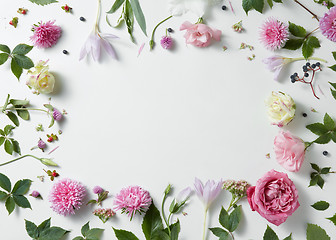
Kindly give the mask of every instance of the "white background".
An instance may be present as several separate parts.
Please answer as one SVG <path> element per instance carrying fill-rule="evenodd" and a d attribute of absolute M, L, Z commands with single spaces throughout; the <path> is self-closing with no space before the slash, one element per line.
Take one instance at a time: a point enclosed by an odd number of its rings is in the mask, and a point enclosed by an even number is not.
<path fill-rule="evenodd" d="M 238 1 L 232 1 L 235 14 L 230 11 L 228 1 L 223 2 L 229 8 L 222 12 L 220 4 L 204 17 L 209 26 L 222 30 L 222 40 L 205 49 L 185 45 L 183 33 L 177 29 L 186 20 L 196 23 L 197 17 L 191 14 L 174 18 L 158 28 L 156 35 L 156 48 L 151 53 L 148 49 L 148 40 L 135 22 L 135 35 L 138 45 L 131 43 L 125 28 L 118 30 L 110 28 L 105 21 L 105 13 L 112 6 L 112 1 L 103 1 L 100 25 L 102 32 L 117 34 L 121 38 L 112 42 L 120 60 L 116 61 L 104 54 L 99 64 L 89 59 L 79 62 L 79 51 L 93 27 L 96 15 L 97 1 L 63 1 L 43 7 L 35 5 L 27 0 L 3 1 L 0 10 L 0 28 L 1 44 L 7 44 L 12 49 L 19 43 L 30 43 L 31 25 L 40 21 L 54 20 L 63 28 L 63 34 L 56 46 L 47 50 L 34 48 L 28 55 L 35 61 L 49 59 L 50 69 L 57 79 L 58 93 L 49 96 L 32 94 L 25 84 L 27 77 L 24 72 L 19 83 L 11 72 L 9 63 L 0 66 L 1 79 L 0 101 L 4 102 L 8 92 L 14 98 L 30 100 L 33 106 L 40 107 L 52 96 L 52 104 L 60 110 L 64 108 L 69 113 L 61 123 L 48 130 L 49 117 L 32 111 L 30 122 L 21 121 L 21 126 L 14 131 L 14 137 L 19 141 L 23 155 L 29 152 L 41 136 L 46 141 L 46 134 L 62 130 L 59 141 L 49 145 L 47 152 L 55 147 L 60 146 L 51 156 L 34 149 L 34 155 L 52 157 L 61 167 L 57 169 L 61 178 L 71 178 L 79 181 L 87 187 L 88 195 L 87 200 L 95 197 L 91 190 L 96 185 L 100 185 L 114 196 L 123 187 L 130 185 L 139 185 L 149 191 L 157 206 L 161 205 L 162 193 L 169 182 L 174 186 L 176 194 L 185 187 L 193 185 L 195 176 L 204 181 L 211 179 L 244 179 L 253 184 L 270 169 L 287 172 L 274 161 L 273 140 L 279 129 L 268 122 L 264 101 L 273 90 L 286 92 L 293 97 L 297 105 L 297 113 L 294 120 L 286 129 L 308 142 L 316 138 L 304 126 L 322 119 L 325 112 L 336 118 L 335 102 L 330 93 L 328 81 L 335 81 L 335 74 L 325 67 L 335 63 L 330 52 L 336 50 L 334 44 L 317 32 L 322 47 L 316 51 L 314 56 L 325 58 L 329 63 L 323 65 L 324 71 L 317 74 L 316 87 L 320 100 L 314 98 L 308 85 L 290 83 L 289 75 L 296 71 L 300 73 L 303 61 L 287 66 L 283 71 L 278 82 L 273 82 L 273 74 L 267 70 L 261 60 L 274 54 L 259 44 L 258 28 L 268 16 L 274 16 L 280 20 L 293 22 L 313 31 L 319 24 L 307 12 L 291 1 L 275 5 L 271 11 L 267 6 L 263 15 L 252 10 L 247 17 Z M 324 218 L 331 217 L 336 211 L 334 186 L 335 176 L 328 176 L 323 191 L 317 187 L 309 187 L 310 162 L 335 168 L 335 144 L 331 143 L 327 145 L 314 145 L 308 150 L 304 164 L 298 173 L 287 173 L 298 189 L 301 207 L 283 224 L 278 227 L 269 223 L 256 212 L 252 212 L 246 200 L 242 201 L 244 214 L 239 228 L 235 233 L 236 239 L 261 239 L 268 223 L 276 231 L 281 239 L 293 232 L 293 239 L 305 239 L 306 223 L 316 223 L 325 228 L 331 237 L 335 237 L 335 226 Z M 40 200 L 29 197 L 33 209 L 16 209 L 9 217 L 4 206 L 0 205 L 1 229 L 1 239 L 28 239 L 24 226 L 24 219 L 39 223 L 52 216 L 52 224 L 72 231 L 64 239 L 71 239 L 79 235 L 81 226 L 90 221 L 91 227 L 105 228 L 102 239 L 115 239 L 111 226 L 132 231 L 142 240 L 141 225 L 142 216 L 136 217 L 131 223 L 125 215 L 119 215 L 104 224 L 92 214 L 94 207 L 84 207 L 73 216 L 67 217 L 59 216 L 50 209 L 48 194 L 53 183 L 47 178 L 42 184 L 37 178 L 47 168 L 35 160 L 27 158 L 0 169 L 13 183 L 20 179 L 28 178 L 33 180 L 31 190 L 38 190 L 45 199 Z M 203 219 L 203 205 L 194 195 L 185 210 L 189 215 L 179 217 L 181 224 L 181 240 L 201 239 Z M 146 18 L 148 37 L 157 23 L 168 16 L 166 2 L 144 0 L 140 2 Z M 210 209 L 209 227 L 219 226 L 218 217 L 221 205 L 227 207 L 230 201 L 230 195 L 224 191 Z M 163 50 L 159 44 L 159 40 L 168 26 L 174 29 L 175 48 L 171 51 Z M 315 211 L 310 205 L 321 199 L 332 203 L 326 212 Z M 320 16 L 327 10 L 311 1 L 302 1 Z M 230 26 L 243 19 L 244 33 L 235 33 Z M 283 50 L 276 53 L 285 56 L 301 57 L 300 51 L 292 52 Z M 239 50 L 241 41 L 254 46 L 255 51 Z M 59 8 L 67 2 L 73 8 L 73 14 L 67 14 Z M 15 16 L 19 16 L 19 23 L 16 30 L 7 23 Z M 15 13 L 20 6 L 28 8 L 28 14 L 24 16 Z M 13 159 L 2 150 L 0 154 L 1 162 Z M 35 125 L 42 122 L 46 132 L 35 132 Z M 0 115 L 1 128 L 10 123 L 5 116 Z M 113 198 L 104 201 L 103 208 L 112 207 Z M 143 52 L 137 57 L 139 47 L 143 42 L 147 42 Z M 257 55 L 253 62 L 246 59 L 253 54 Z M 321 154 L 325 149 L 331 154 L 326 157 Z M 218 239 L 209 232 L 208 239 Z M 79 21 L 80 16 L 86 17 L 86 22 Z M 69 50 L 69 55 L 62 54 L 63 49 Z M 222 45 L 229 47 L 227 51 L 222 51 Z M 271 152 L 271 160 L 264 156 Z M 312 106 L 318 113 L 310 112 Z M 308 114 L 307 118 L 302 117 L 303 112 Z M 113 15 L 111 21 L 120 16 Z M 319 84 L 323 94 L 317 88 Z"/>

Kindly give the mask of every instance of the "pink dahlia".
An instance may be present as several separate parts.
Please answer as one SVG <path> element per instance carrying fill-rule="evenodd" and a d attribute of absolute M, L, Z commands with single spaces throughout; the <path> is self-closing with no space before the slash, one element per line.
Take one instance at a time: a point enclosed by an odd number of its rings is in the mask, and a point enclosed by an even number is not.
<path fill-rule="evenodd" d="M 53 24 L 56 21 L 49 21 L 45 23 L 41 22 L 40 21 L 39 25 L 34 25 L 32 29 L 34 33 L 30 38 L 32 40 L 35 47 L 44 48 L 49 48 L 56 44 L 61 35 L 61 27 Z"/>
<path fill-rule="evenodd" d="M 147 211 L 152 202 L 149 192 L 145 190 L 138 186 L 129 186 L 127 187 L 122 189 L 116 196 L 114 202 L 114 206 L 115 204 L 114 210 L 122 210 L 122 213 L 127 213 L 128 215 L 131 219 L 132 221 L 133 216 L 138 212 L 139 214 L 144 213 Z"/>
<path fill-rule="evenodd" d="M 68 179 L 62 179 L 53 185 L 51 192 L 49 196 L 49 201 L 52 203 L 51 208 L 59 214 L 66 216 L 71 214 L 75 214 L 74 210 L 78 210 L 83 203 L 83 199 L 86 191 L 84 186 L 80 183 L 74 180 Z"/>
<path fill-rule="evenodd" d="M 336 42 L 336 6 L 334 6 L 321 18 L 319 22 L 321 31 L 322 31 L 322 34 L 330 40 L 334 42 Z"/>
<path fill-rule="evenodd" d="M 279 49 L 284 46 L 287 40 L 289 35 L 288 26 L 278 20 L 271 17 L 264 22 L 265 23 L 261 26 L 260 37 L 260 41 L 264 44 L 266 48 L 270 50 L 274 50 Z"/>

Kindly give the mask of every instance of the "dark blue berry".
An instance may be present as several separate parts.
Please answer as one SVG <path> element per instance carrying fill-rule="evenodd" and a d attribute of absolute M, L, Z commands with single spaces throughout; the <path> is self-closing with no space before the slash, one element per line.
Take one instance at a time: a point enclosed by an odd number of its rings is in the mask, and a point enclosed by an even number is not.
<path fill-rule="evenodd" d="M 296 82 L 296 79 L 295 78 L 291 78 L 291 82 L 294 83 Z"/>
<path fill-rule="evenodd" d="M 318 68 L 320 66 L 320 62 L 316 62 L 315 64 Z"/>
<path fill-rule="evenodd" d="M 308 62 L 307 61 L 306 66 L 310 66 L 310 62 Z"/>
<path fill-rule="evenodd" d="M 78 18 L 81 20 L 79 21 L 83 21 L 87 20 L 83 17 Z"/>
<path fill-rule="evenodd" d="M 312 64 L 311 67 L 314 69 L 316 66 L 316 64 Z"/>
<path fill-rule="evenodd" d="M 304 75 L 304 77 L 308 77 L 309 75 L 310 74 L 306 72 Z"/>
<path fill-rule="evenodd" d="M 323 151 L 323 155 L 326 156 L 328 155 L 328 151 Z"/>
<path fill-rule="evenodd" d="M 226 10 L 227 8 L 224 4 L 222 7 L 222 10 Z"/>
<path fill-rule="evenodd" d="M 307 117 L 307 113 L 302 113 L 302 115 L 303 117 Z"/>
<path fill-rule="evenodd" d="M 298 73 L 296 72 L 293 74 L 296 78 L 298 75 Z"/>
<path fill-rule="evenodd" d="M 308 69 L 306 65 L 303 66 L 303 71 L 306 72 L 308 71 Z"/>
<path fill-rule="evenodd" d="M 63 54 L 68 54 L 68 51 L 67 50 L 63 50 Z"/>
<path fill-rule="evenodd" d="M 172 28 L 168 28 L 167 31 L 171 33 L 172 31 L 173 33 L 173 29 Z"/>

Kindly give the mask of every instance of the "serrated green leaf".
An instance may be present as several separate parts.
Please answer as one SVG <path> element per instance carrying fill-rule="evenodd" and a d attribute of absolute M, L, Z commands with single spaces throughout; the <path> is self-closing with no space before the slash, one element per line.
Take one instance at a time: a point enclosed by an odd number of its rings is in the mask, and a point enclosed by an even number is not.
<path fill-rule="evenodd" d="M 34 64 L 32 60 L 26 56 L 22 55 L 14 55 L 13 59 L 15 60 L 18 65 L 19 66 L 24 69 L 29 69 L 35 66 L 34 65 Z"/>
<path fill-rule="evenodd" d="M 308 223 L 306 232 L 307 240 L 330 240 L 330 238 L 327 234 L 326 231 L 317 225 L 313 224 L 309 224 Z"/>
<path fill-rule="evenodd" d="M 251 0 L 243 0 L 242 2 L 242 6 L 246 14 L 248 14 L 248 10 L 249 11 L 253 8 L 252 5 Z"/>
<path fill-rule="evenodd" d="M 219 222 L 224 228 L 228 229 L 230 227 L 229 220 L 229 215 L 225 209 L 223 208 L 225 207 L 222 207 L 220 213 L 219 218 Z"/>
<path fill-rule="evenodd" d="M 328 132 L 328 129 L 321 123 L 315 123 L 308 125 L 305 127 L 315 134 L 320 136 Z"/>
<path fill-rule="evenodd" d="M 8 46 L 6 45 L 0 44 L 0 51 L 10 54 L 10 50 Z"/>
<path fill-rule="evenodd" d="M 139 240 L 133 233 L 125 230 L 119 229 L 117 229 L 113 228 L 115 235 L 116 236 L 118 240 Z"/>
<path fill-rule="evenodd" d="M 141 29 L 146 36 L 147 36 L 146 29 L 146 23 L 144 15 L 141 8 L 138 0 L 129 0 L 134 14 L 137 21 Z"/>
<path fill-rule="evenodd" d="M 0 138 L 0 146 L 4 143 L 5 139 L 2 135 Z"/>
<path fill-rule="evenodd" d="M 23 71 L 22 67 L 20 67 L 14 59 L 12 59 L 11 64 L 11 69 L 13 73 L 17 78 L 19 81 L 20 76 L 21 76 Z"/>
<path fill-rule="evenodd" d="M 8 197 L 5 203 L 6 208 L 8 212 L 8 216 L 9 215 L 14 211 L 15 207 L 15 203 L 13 197 L 9 196 L 11 197 Z"/>
<path fill-rule="evenodd" d="M 2 201 L 6 199 L 9 195 L 9 194 L 3 191 L 0 191 L 0 201 Z"/>
<path fill-rule="evenodd" d="M 154 236 L 158 234 L 158 232 L 163 230 L 163 226 L 161 218 L 160 213 L 153 203 L 152 203 L 146 213 L 143 220 L 142 225 L 142 229 L 145 236 L 146 240 L 151 240 L 153 237 Z"/>
<path fill-rule="evenodd" d="M 47 219 L 41 223 L 38 227 L 38 229 L 39 233 L 40 233 L 45 230 L 50 228 L 50 226 L 51 218 L 50 218 L 48 219 Z"/>
<path fill-rule="evenodd" d="M 319 175 L 317 177 L 317 184 L 322 190 L 325 182 L 323 178 Z"/>
<path fill-rule="evenodd" d="M 37 4 L 42 6 L 47 5 L 49 4 L 59 2 L 55 0 L 28 0 L 30 1 Z"/>
<path fill-rule="evenodd" d="M 111 14 L 113 13 L 120 8 L 123 3 L 126 1 L 124 0 L 116 0 L 109 11 L 108 10 L 107 14 Z"/>
<path fill-rule="evenodd" d="M 283 48 L 290 50 L 295 50 L 299 49 L 302 45 L 304 41 L 303 39 L 289 39 L 286 43 Z"/>
<path fill-rule="evenodd" d="M 90 229 L 89 224 L 89 223 L 88 221 L 86 224 L 82 226 L 81 231 L 81 233 L 85 238 L 87 233 Z"/>
<path fill-rule="evenodd" d="M 328 114 L 327 112 L 324 117 L 324 126 L 329 130 L 334 130 L 336 126 L 335 122 L 334 121 Z"/>
<path fill-rule="evenodd" d="M 227 240 L 231 239 L 231 238 L 228 232 L 221 228 L 216 227 L 214 228 L 209 228 L 209 229 L 215 236 L 219 237 L 220 240 L 224 240 L 229 239 Z"/>
<path fill-rule="evenodd" d="M 13 188 L 12 193 L 18 195 L 22 195 L 26 194 L 29 190 L 32 181 L 29 179 L 25 179 L 17 181 Z"/>
<path fill-rule="evenodd" d="M 36 225 L 34 223 L 27 220 L 25 220 L 25 228 L 27 232 L 27 233 L 31 238 L 36 239 L 38 238 L 39 234 L 39 232 Z"/>
<path fill-rule="evenodd" d="M 292 234 L 290 234 L 290 235 L 283 239 L 284 240 L 292 240 Z"/>
<path fill-rule="evenodd" d="M 323 211 L 329 208 L 330 204 L 328 202 L 324 201 L 319 201 L 317 202 L 312 205 L 311 206 L 315 209 L 321 211 Z"/>
<path fill-rule="evenodd" d="M 5 142 L 4 146 L 5 150 L 8 154 L 12 155 L 14 148 L 13 144 L 11 143 L 12 142 L 6 139 Z"/>
<path fill-rule="evenodd" d="M 13 198 L 16 204 L 20 207 L 25 208 L 30 208 L 31 210 L 31 206 L 27 198 L 21 195 L 17 195 L 13 194 Z"/>
<path fill-rule="evenodd" d="M 279 239 L 277 235 L 273 230 L 273 229 L 268 226 L 267 227 L 267 228 L 264 234 L 263 239 L 264 240 L 279 240 Z"/>
<path fill-rule="evenodd" d="M 306 29 L 301 26 L 295 24 L 291 22 L 289 22 L 289 27 L 288 29 L 291 34 L 297 37 L 299 37 L 304 38 L 306 35 Z"/>
<path fill-rule="evenodd" d="M 262 13 L 264 6 L 264 0 L 251 0 L 252 7 L 257 11 L 261 13 Z"/>
<path fill-rule="evenodd" d="M 328 67 L 334 71 L 336 71 L 336 64 Z"/>
<path fill-rule="evenodd" d="M 46 229 L 41 232 L 40 231 L 40 235 L 39 240 L 58 240 L 62 238 L 65 234 L 69 232 L 69 231 L 63 229 L 59 227 L 51 227 Z"/>
<path fill-rule="evenodd" d="M 269 3 L 270 8 L 274 7 L 273 6 L 273 0 L 267 0 L 268 5 Z"/>
<path fill-rule="evenodd" d="M 8 192 L 12 191 L 11 190 L 11 184 L 10 179 L 6 176 L 4 174 L 0 173 L 0 187 L 2 188 Z"/>
<path fill-rule="evenodd" d="M 240 222 L 242 213 L 241 206 L 240 204 L 239 206 L 238 206 L 233 210 L 229 216 L 229 226 L 231 227 L 227 228 L 230 232 L 234 232 L 237 228 Z"/>
<path fill-rule="evenodd" d="M 327 134 L 322 135 L 315 140 L 314 139 L 314 143 L 322 144 L 326 144 L 330 142 L 331 138 L 331 134 L 329 133 L 325 133 Z"/>
<path fill-rule="evenodd" d="M 0 53 L 0 65 L 4 64 L 8 59 L 9 55 L 6 53 Z"/>
<path fill-rule="evenodd" d="M 336 227 L 336 215 L 335 213 L 332 217 L 328 218 L 325 219 L 327 219 L 333 222 L 333 223 Z"/>
<path fill-rule="evenodd" d="M 90 240 L 91 239 L 99 239 L 104 230 L 105 229 L 93 228 L 89 230 L 86 235 L 86 239 Z"/>
<path fill-rule="evenodd" d="M 320 46 L 319 40 L 315 37 L 313 36 L 309 36 L 304 42 L 302 48 L 302 53 L 305 58 L 306 59 L 307 59 L 312 56 L 313 52 L 314 52 L 314 48 L 319 48 Z"/>
<path fill-rule="evenodd" d="M 12 54 L 25 55 L 31 51 L 33 47 L 34 46 L 30 46 L 26 44 L 20 44 L 18 45 L 13 49 Z"/>

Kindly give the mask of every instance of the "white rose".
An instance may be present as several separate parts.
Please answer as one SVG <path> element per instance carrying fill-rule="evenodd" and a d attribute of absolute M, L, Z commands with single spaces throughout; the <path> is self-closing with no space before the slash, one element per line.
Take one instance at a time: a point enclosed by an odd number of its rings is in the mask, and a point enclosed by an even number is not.
<path fill-rule="evenodd" d="M 38 94 L 40 93 L 45 94 L 51 93 L 53 91 L 55 82 L 55 78 L 49 71 L 49 66 L 47 65 L 47 61 L 41 61 L 35 66 L 35 70 L 29 70 L 28 73 L 30 75 L 28 80 L 26 84 L 29 88 L 34 89 L 34 92 Z"/>
<path fill-rule="evenodd" d="M 291 122 L 295 115 L 296 106 L 294 100 L 288 95 L 284 93 L 280 92 L 275 92 L 273 91 L 270 97 L 266 100 L 266 104 L 268 108 L 268 116 L 270 120 L 273 125 L 277 125 L 278 127 L 282 127 L 285 125 L 289 124 L 289 122 Z"/>

